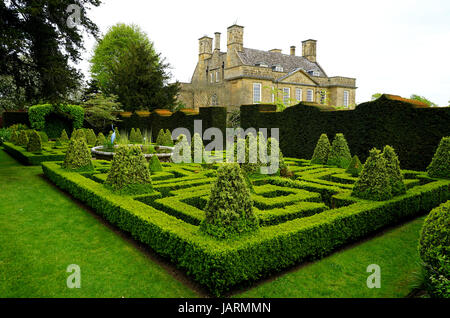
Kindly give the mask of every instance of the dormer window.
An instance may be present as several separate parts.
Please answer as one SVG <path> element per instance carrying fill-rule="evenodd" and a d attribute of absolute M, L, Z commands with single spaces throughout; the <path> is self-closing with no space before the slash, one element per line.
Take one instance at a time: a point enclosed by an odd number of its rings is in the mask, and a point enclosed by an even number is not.
<path fill-rule="evenodd" d="M 268 64 L 267 64 L 263 62 L 259 62 L 255 64 L 255 66 L 264 67 L 268 67 Z"/>
<path fill-rule="evenodd" d="M 280 65 L 275 65 L 274 67 L 273 65 L 273 70 L 279 72 L 283 72 L 283 67 Z"/>

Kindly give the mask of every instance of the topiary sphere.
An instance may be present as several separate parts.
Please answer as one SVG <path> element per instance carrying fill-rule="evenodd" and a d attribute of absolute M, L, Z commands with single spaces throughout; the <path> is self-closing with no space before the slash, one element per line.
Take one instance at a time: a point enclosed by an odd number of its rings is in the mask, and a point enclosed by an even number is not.
<path fill-rule="evenodd" d="M 88 171 L 93 169 L 91 152 L 86 143 L 85 139 L 80 137 L 81 138 L 74 138 L 70 140 L 62 167 L 69 170 L 84 171 Z"/>
<path fill-rule="evenodd" d="M 205 217 L 200 226 L 201 231 L 217 238 L 226 238 L 243 233 L 256 230 L 259 226 L 258 218 L 253 214 L 253 202 L 251 198 L 250 192 L 246 183 L 244 177 L 238 164 L 234 163 L 225 163 L 217 171 L 217 178 L 211 189 L 211 193 L 205 209 Z"/>
<path fill-rule="evenodd" d="M 446 178 L 450 179 L 450 136 L 448 137 L 444 137 L 442 138 L 430 164 L 427 168 L 428 176 L 436 178 Z"/>
<path fill-rule="evenodd" d="M 42 145 L 41 136 L 37 131 L 33 130 L 29 135 L 29 140 L 27 146 L 27 151 L 30 152 L 41 152 L 42 150 Z"/>
<path fill-rule="evenodd" d="M 321 134 L 321 135 L 316 145 L 311 161 L 312 164 L 327 164 L 329 154 L 331 150 L 331 145 L 328 138 L 326 134 Z"/>

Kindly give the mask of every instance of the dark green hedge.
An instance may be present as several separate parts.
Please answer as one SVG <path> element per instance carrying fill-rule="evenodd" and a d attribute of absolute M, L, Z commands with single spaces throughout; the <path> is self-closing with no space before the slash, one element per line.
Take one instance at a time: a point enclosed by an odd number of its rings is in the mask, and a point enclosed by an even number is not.
<path fill-rule="evenodd" d="M 122 130 L 131 131 L 132 128 L 138 128 L 142 131 L 146 130 L 148 131 L 152 131 L 152 139 L 154 142 L 160 129 L 168 129 L 172 131 L 176 128 L 188 128 L 192 137 L 194 133 L 194 120 L 202 120 L 202 132 L 211 127 L 215 127 L 221 129 L 225 136 L 226 124 L 226 119 L 227 115 L 225 107 L 203 107 L 199 109 L 199 114 L 186 114 L 180 111 L 176 112 L 170 116 L 161 116 L 155 112 L 151 113 L 149 117 L 140 117 L 134 113 L 129 117 L 124 117 L 118 116 L 121 121 L 116 124 Z"/>
<path fill-rule="evenodd" d="M 28 112 L 27 112 L 26 112 L 5 111 L 2 115 L 3 121 L 3 127 L 5 127 L 6 128 L 15 124 L 24 124 L 30 127 L 30 124 L 28 116 Z"/>
<path fill-rule="evenodd" d="M 131 233 L 134 238 L 148 245 L 155 251 L 187 271 L 189 275 L 216 295 L 221 295 L 232 287 L 244 282 L 256 280 L 291 266 L 307 259 L 322 257 L 343 244 L 356 240 L 385 226 L 429 210 L 450 198 L 450 180 L 438 180 L 410 189 L 407 194 L 385 202 L 372 202 L 350 198 L 348 192 L 341 195 L 355 204 L 330 210 L 305 218 L 288 221 L 278 225 L 262 227 L 257 234 L 240 237 L 238 240 L 218 241 L 206 235 L 202 235 L 197 226 L 185 222 L 127 196 L 116 195 L 102 185 L 79 174 L 62 170 L 58 163 L 47 162 L 42 164 L 44 174 L 59 187 L 68 192 L 94 209 L 107 220 L 127 232 Z M 298 181 L 298 187 L 303 186 L 302 182 Z"/>
<path fill-rule="evenodd" d="M 317 141 L 322 133 L 326 133 L 331 141 L 336 133 L 343 133 L 348 143 L 352 155 L 357 155 L 363 163 L 366 159 L 371 148 L 376 147 L 381 149 L 386 145 L 392 146 L 398 155 L 402 168 L 406 169 L 423 170 L 429 165 L 442 137 L 450 135 L 450 107 L 416 108 L 410 103 L 389 99 L 384 95 L 377 100 L 361 104 L 354 110 L 346 111 L 325 111 L 317 107 L 302 103 L 288 108 L 282 112 L 266 112 L 274 109 L 273 105 L 241 105 L 241 126 L 246 129 L 250 127 L 259 128 L 280 128 L 280 144 L 281 150 L 285 156 L 298 158 L 311 159 Z M 259 112 L 260 107 L 267 111 Z"/>
<path fill-rule="evenodd" d="M 11 155 L 13 157 L 20 162 L 25 165 L 39 165 L 43 162 L 50 161 L 59 161 L 64 160 L 65 156 L 65 152 L 61 150 L 56 152 L 55 154 L 39 154 L 27 152 L 25 148 L 15 145 L 8 142 L 3 144 L 4 151 Z"/>

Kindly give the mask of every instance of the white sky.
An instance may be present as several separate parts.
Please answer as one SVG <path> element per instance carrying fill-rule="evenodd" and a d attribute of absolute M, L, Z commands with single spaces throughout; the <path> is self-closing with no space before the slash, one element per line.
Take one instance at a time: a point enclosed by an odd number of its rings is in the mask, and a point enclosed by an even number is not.
<path fill-rule="evenodd" d="M 173 79 L 189 83 L 198 58 L 198 39 L 205 34 L 214 38 L 214 32 L 221 32 L 221 50 L 226 52 L 226 28 L 236 22 L 244 27 L 244 47 L 266 50 L 280 48 L 288 55 L 291 44 L 297 47 L 297 55 L 301 55 L 301 41 L 310 38 L 317 40 L 317 60 L 329 76 L 344 76 L 356 78 L 357 92 L 356 103 L 368 101 L 373 93 L 382 92 L 408 97 L 412 94 L 422 95 L 441 106 L 447 106 L 450 99 L 450 0 L 381 0 L 375 1 L 359 0 L 321 1 L 283 0 L 272 1 L 260 0 L 208 0 L 168 0 L 164 1 L 142 0 L 105 0 L 101 6 L 90 11 L 89 15 L 104 34 L 110 26 L 119 22 L 137 24 L 146 32 L 158 51 L 171 64 Z M 88 77 L 89 60 L 95 41 L 87 38 L 84 59 L 80 66 Z"/>

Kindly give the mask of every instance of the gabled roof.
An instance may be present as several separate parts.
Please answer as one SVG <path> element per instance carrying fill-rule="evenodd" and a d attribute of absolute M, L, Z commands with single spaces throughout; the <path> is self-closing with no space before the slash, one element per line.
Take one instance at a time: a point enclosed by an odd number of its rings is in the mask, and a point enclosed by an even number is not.
<path fill-rule="evenodd" d="M 295 56 L 279 53 L 246 48 L 243 48 L 243 51 L 237 52 L 244 65 L 251 65 L 253 66 L 259 63 L 265 63 L 270 67 L 278 65 L 283 68 L 283 72 L 287 72 L 289 73 L 294 71 L 297 69 L 301 69 L 305 71 L 305 72 L 312 71 L 318 72 L 319 76 L 325 77 L 327 76 L 321 67 L 316 63 L 310 61 L 304 57 L 300 56 Z"/>
<path fill-rule="evenodd" d="M 287 74 L 277 79 L 277 82 L 281 82 L 286 79 L 290 77 L 296 73 L 299 72 L 303 74 L 310 80 L 317 85 L 318 83 L 307 73 L 302 69 L 300 68 L 296 68 Z"/>

